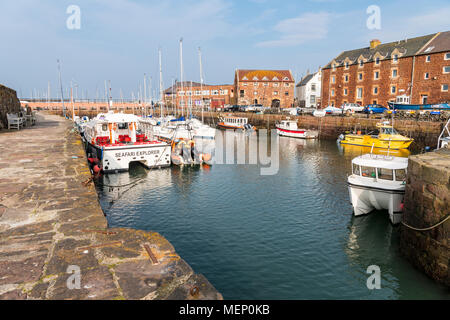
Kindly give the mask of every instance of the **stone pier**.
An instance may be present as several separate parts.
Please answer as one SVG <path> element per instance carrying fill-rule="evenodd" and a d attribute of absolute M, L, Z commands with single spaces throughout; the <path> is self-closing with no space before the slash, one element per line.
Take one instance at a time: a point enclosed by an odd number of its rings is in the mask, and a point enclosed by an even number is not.
<path fill-rule="evenodd" d="M 164 237 L 157 233 L 123 228 L 111 229 L 107 227 L 107 221 L 100 207 L 81 142 L 70 121 L 54 115 L 38 115 L 38 124 L 18 131 L 0 131 L 0 299 L 222 299 L 222 297 L 204 276 L 195 273 L 192 269 L 176 252 L 174 248 Z"/>
<path fill-rule="evenodd" d="M 414 265 L 435 280 L 450 287 L 450 219 L 435 227 L 431 228 L 443 221 L 450 215 L 450 149 L 445 148 L 437 151 L 409 157 L 408 172 L 405 197 L 403 221 L 405 225 L 401 225 L 401 237 L 400 248 L 403 255 Z"/>

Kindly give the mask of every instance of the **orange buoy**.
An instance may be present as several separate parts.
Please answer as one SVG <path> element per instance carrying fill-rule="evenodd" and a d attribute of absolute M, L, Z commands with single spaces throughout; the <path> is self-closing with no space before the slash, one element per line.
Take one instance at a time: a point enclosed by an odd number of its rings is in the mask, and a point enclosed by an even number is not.
<path fill-rule="evenodd" d="M 96 164 L 93 168 L 93 170 L 95 173 L 99 173 L 101 170 L 99 166 L 97 165 Z"/>

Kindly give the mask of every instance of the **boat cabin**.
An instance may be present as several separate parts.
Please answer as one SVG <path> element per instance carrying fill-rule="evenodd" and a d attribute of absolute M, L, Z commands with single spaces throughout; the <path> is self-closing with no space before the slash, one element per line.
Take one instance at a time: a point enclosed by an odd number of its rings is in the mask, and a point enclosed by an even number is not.
<path fill-rule="evenodd" d="M 279 125 L 279 127 L 289 130 L 296 130 L 298 129 L 297 122 L 298 121 L 290 120 L 282 120 Z"/>
<path fill-rule="evenodd" d="M 248 123 L 248 119 L 247 118 L 233 117 L 224 117 L 224 124 L 235 126 L 243 126 Z"/>
<path fill-rule="evenodd" d="M 371 154 L 366 154 L 355 158 L 352 162 L 352 172 L 354 176 L 371 180 L 387 182 L 400 182 L 404 184 L 406 177 L 408 161 L 408 158 L 381 155 Z"/>

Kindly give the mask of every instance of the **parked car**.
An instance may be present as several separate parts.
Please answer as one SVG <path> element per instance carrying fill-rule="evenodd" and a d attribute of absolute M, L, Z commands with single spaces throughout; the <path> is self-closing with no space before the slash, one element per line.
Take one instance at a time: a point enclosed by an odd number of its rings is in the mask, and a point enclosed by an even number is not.
<path fill-rule="evenodd" d="M 240 110 L 240 106 L 236 105 L 228 105 L 224 107 L 224 111 L 227 112 L 233 112 L 238 111 Z"/>
<path fill-rule="evenodd" d="M 326 114 L 342 114 L 343 112 L 343 110 L 341 108 L 330 105 L 331 106 L 326 107 L 324 110 Z"/>
<path fill-rule="evenodd" d="M 342 109 L 344 113 L 349 113 L 362 112 L 364 111 L 364 107 L 356 103 L 345 103 L 341 105 L 341 109 Z"/>
<path fill-rule="evenodd" d="M 251 104 L 253 105 L 249 105 L 246 111 L 251 112 L 259 112 L 263 110 L 263 105 L 259 104 Z"/>
<path fill-rule="evenodd" d="M 388 111 L 389 110 L 388 108 L 378 104 L 369 104 L 364 107 L 364 113 L 374 114 L 375 113 L 384 113 Z"/>

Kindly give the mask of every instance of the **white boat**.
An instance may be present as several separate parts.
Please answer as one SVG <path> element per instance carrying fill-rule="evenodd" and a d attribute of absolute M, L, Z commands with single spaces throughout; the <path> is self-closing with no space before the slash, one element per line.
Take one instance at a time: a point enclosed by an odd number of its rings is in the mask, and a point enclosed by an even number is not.
<path fill-rule="evenodd" d="M 114 172 L 127 171 L 131 162 L 139 162 L 149 168 L 163 167 L 170 166 L 171 147 L 166 143 L 149 139 L 141 130 L 139 121 L 139 117 L 131 114 L 117 113 L 108 112 L 110 113 L 100 113 L 93 119 L 86 124 L 84 131 L 84 137 L 87 144 L 88 153 L 91 161 L 97 164 L 97 170 L 102 170 L 106 173 Z"/>
<path fill-rule="evenodd" d="M 313 111 L 313 116 L 318 117 L 324 117 L 326 115 L 326 111 L 325 110 L 321 110 L 317 109 Z"/>
<path fill-rule="evenodd" d="M 438 142 L 437 149 L 444 148 L 450 148 L 450 119 L 449 119 L 443 129 L 438 139 Z"/>
<path fill-rule="evenodd" d="M 302 129 L 298 128 L 297 123 L 297 121 L 286 119 L 288 120 L 282 120 L 281 122 L 276 124 L 276 126 L 277 132 L 279 136 L 283 136 L 297 138 L 310 139 L 314 139 L 318 137 L 318 131 L 314 130 L 310 130 Z"/>
<path fill-rule="evenodd" d="M 218 124 L 217 122 L 217 127 L 222 129 L 243 130 L 252 130 L 253 128 L 248 122 L 248 118 L 230 116 L 220 117 Z"/>
<path fill-rule="evenodd" d="M 408 162 L 408 158 L 369 154 L 356 157 L 352 161 L 352 174 L 348 178 L 348 184 L 350 199 L 354 209 L 354 215 L 358 216 L 366 214 L 374 210 L 388 210 L 390 221 L 394 224 L 400 223 L 402 214 L 404 193 L 405 193 L 406 175 Z"/>

